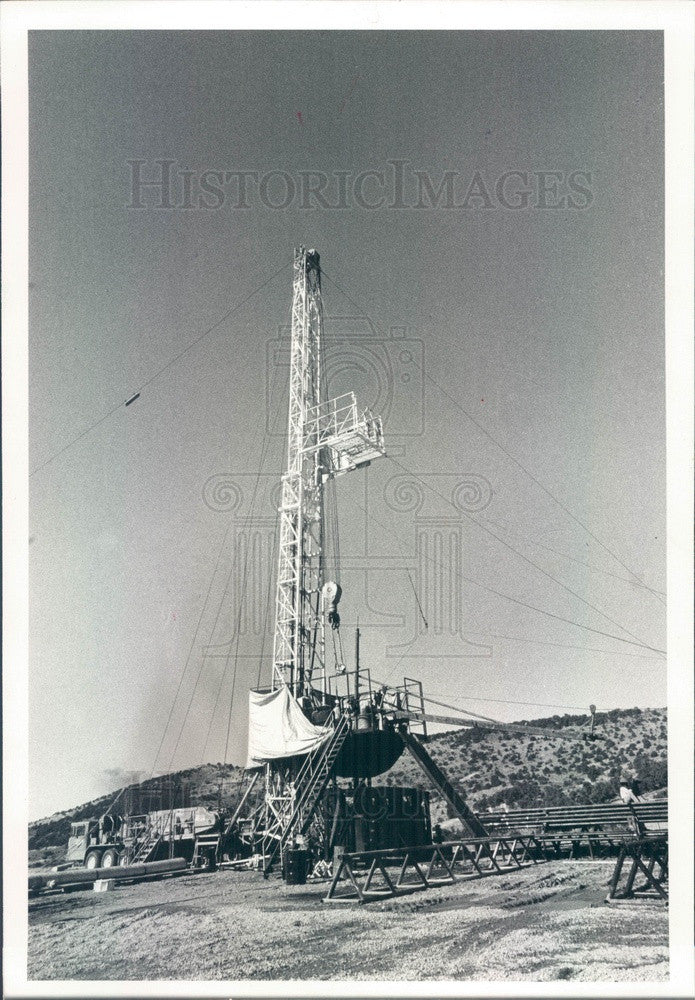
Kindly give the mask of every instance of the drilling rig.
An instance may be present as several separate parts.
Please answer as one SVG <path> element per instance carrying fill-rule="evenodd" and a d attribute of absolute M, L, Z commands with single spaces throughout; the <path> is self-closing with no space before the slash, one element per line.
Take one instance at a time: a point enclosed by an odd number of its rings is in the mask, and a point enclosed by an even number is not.
<path fill-rule="evenodd" d="M 340 581 L 325 579 L 325 519 L 324 496 L 326 484 L 385 455 L 382 421 L 367 409 L 360 409 L 353 392 L 327 399 L 323 352 L 323 318 L 319 253 L 300 247 L 294 255 L 287 456 L 281 494 L 272 675 L 270 687 L 250 692 L 248 769 L 264 768 L 264 799 L 246 826 L 252 849 L 260 854 L 265 873 L 312 829 L 326 858 L 334 847 L 373 849 L 430 842 L 429 795 L 417 788 L 373 788 L 370 779 L 388 770 L 407 747 L 471 835 L 484 835 L 485 829 L 423 747 L 429 715 L 425 715 L 421 682 L 407 679 L 398 687 L 379 686 L 359 661 L 359 630 L 353 670 L 338 659 L 330 666 L 326 652 L 326 632 L 340 633 Z"/>

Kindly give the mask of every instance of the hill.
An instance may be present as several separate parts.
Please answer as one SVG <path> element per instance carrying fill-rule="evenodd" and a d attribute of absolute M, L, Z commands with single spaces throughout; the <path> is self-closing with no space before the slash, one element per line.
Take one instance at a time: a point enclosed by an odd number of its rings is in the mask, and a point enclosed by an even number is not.
<path fill-rule="evenodd" d="M 208 764 L 203 766 L 156 777 L 100 797 L 73 808 L 57 812 L 48 817 L 29 823 L 29 849 L 34 850 L 67 844 L 71 823 L 102 815 L 119 795 L 120 801 L 114 812 L 142 813 L 150 809 L 189 805 L 203 805 L 213 809 L 233 807 L 238 800 L 244 774 L 243 768 L 232 765 Z"/>
<path fill-rule="evenodd" d="M 478 812 L 504 805 L 510 808 L 611 801 L 617 795 L 620 773 L 627 769 L 639 780 L 644 793 L 667 787 L 667 734 L 666 709 L 633 709 L 611 711 L 597 715 L 597 740 L 573 740 L 478 729 L 450 731 L 430 737 L 427 744 L 430 754 Z M 158 807 L 145 804 L 153 796 L 161 798 L 159 805 L 198 804 L 214 808 L 233 809 L 242 793 L 243 769 L 232 765 L 209 764 L 161 778 L 155 778 L 122 791 L 123 804 L 132 812 Z M 29 824 L 29 848 L 53 859 L 67 843 L 71 822 L 102 814 L 117 794 L 113 793 Z M 403 755 L 393 768 L 374 783 L 423 787 L 431 790 L 433 822 L 447 817 L 446 805 L 407 753 Z M 557 729 L 582 726 L 587 716 L 555 716 L 515 724 Z"/>
<path fill-rule="evenodd" d="M 432 756 L 477 812 L 504 807 L 513 808 L 606 802 L 618 796 L 620 773 L 628 770 L 639 782 L 643 792 L 665 789 L 667 784 L 667 726 L 665 709 L 614 710 L 597 716 L 597 740 L 573 740 L 475 729 L 454 731 L 431 737 L 427 745 Z M 403 755 L 390 772 L 378 779 L 380 783 L 427 786 L 426 780 L 409 755 Z M 563 715 L 534 720 L 527 725 L 552 729 L 582 726 L 587 717 Z M 440 796 L 432 794 L 432 820 L 442 820 L 449 812 Z"/>

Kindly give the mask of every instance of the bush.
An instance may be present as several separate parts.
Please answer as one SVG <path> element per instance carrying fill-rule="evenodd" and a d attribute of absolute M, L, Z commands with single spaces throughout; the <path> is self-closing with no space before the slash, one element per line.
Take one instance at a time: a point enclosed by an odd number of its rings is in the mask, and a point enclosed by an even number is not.
<path fill-rule="evenodd" d="M 667 763 L 666 759 L 662 758 L 655 759 L 642 754 L 635 757 L 634 769 L 643 791 L 649 791 L 667 786 L 668 780 Z"/>
<path fill-rule="evenodd" d="M 619 785 L 617 779 L 603 779 L 594 783 L 589 794 L 587 801 L 591 803 L 598 803 L 610 801 L 618 795 Z"/>
<path fill-rule="evenodd" d="M 543 805 L 550 806 L 558 806 L 570 804 L 570 800 L 565 790 L 556 784 L 551 783 L 543 790 Z"/>

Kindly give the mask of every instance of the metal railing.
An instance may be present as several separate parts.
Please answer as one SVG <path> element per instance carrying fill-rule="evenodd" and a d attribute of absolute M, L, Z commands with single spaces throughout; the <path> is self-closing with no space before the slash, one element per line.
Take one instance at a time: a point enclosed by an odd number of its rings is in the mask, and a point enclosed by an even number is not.
<path fill-rule="evenodd" d="M 304 428 L 305 451 L 309 451 L 324 447 L 335 448 L 339 451 L 343 448 L 354 447 L 356 438 L 382 452 L 384 447 L 382 420 L 366 408 L 360 412 L 354 392 L 350 392 L 308 408 Z"/>

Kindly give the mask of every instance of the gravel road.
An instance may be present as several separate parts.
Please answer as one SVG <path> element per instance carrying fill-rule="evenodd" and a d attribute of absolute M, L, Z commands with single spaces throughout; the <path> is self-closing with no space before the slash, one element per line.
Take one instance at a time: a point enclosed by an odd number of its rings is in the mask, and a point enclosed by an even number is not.
<path fill-rule="evenodd" d="M 218 871 L 119 887 L 108 893 L 86 891 L 40 896 L 29 901 L 29 980 L 307 980 L 382 980 L 660 981 L 668 979 L 668 913 L 662 905 L 643 901 L 609 906 L 604 902 L 613 863 L 580 861 L 548 864 L 478 881 L 462 882 L 367 906 L 322 903 L 327 883 L 288 886 L 275 876 L 265 880 L 256 872 Z"/>

